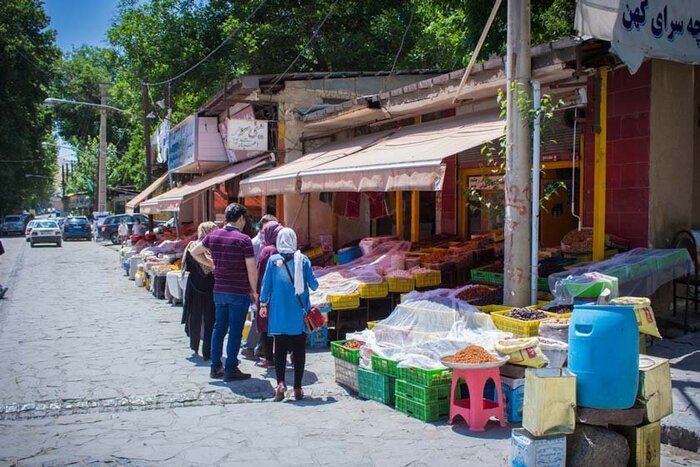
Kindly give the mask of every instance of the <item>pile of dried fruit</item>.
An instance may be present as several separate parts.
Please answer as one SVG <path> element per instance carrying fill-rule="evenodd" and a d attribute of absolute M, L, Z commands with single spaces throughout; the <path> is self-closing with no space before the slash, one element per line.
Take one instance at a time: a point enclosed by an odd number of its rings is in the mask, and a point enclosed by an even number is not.
<path fill-rule="evenodd" d="M 396 269 L 398 270 L 392 270 L 386 273 L 386 277 L 389 278 L 401 278 L 410 279 L 413 277 L 411 273 L 407 271 Z"/>
<path fill-rule="evenodd" d="M 547 316 L 544 312 L 530 308 L 516 308 L 504 315 L 511 318 L 518 319 L 524 321 L 529 321 L 543 319 L 547 317 Z"/>
<path fill-rule="evenodd" d="M 494 304 L 502 302 L 502 292 L 501 288 L 482 285 L 473 285 L 463 288 L 456 296 L 457 299 L 469 302 L 473 305 L 477 306 Z"/>
<path fill-rule="evenodd" d="M 558 314 L 565 314 L 572 313 L 573 311 L 573 306 L 571 305 L 558 305 L 546 309 L 547 312 Z"/>
<path fill-rule="evenodd" d="M 354 340 L 350 340 L 352 341 L 347 341 L 341 345 L 346 348 L 351 349 L 357 349 L 361 348 L 364 344 L 365 343 L 360 341 Z"/>
<path fill-rule="evenodd" d="M 474 364 L 491 363 L 499 360 L 482 347 L 474 345 L 471 345 L 464 348 L 453 355 L 444 358 L 445 362 L 460 364 Z"/>

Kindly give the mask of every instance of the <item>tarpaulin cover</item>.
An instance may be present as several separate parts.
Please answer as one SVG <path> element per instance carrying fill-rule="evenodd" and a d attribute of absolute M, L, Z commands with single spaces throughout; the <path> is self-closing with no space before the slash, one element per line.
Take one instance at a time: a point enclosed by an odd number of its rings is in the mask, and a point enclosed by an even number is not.
<path fill-rule="evenodd" d="M 479 345 L 492 352 L 497 341 L 511 335 L 497 330 L 488 315 L 465 303 L 446 296 L 445 289 L 407 296 L 394 310 L 390 316 L 376 324 L 372 330 L 366 330 L 348 336 L 365 342 L 361 355 L 361 365 L 368 366 L 372 353 L 387 358 L 397 360 L 400 367 L 417 367 L 429 369 L 443 367 L 440 358 L 453 354 L 470 344 Z"/>
<path fill-rule="evenodd" d="M 618 278 L 618 288 L 619 295 L 645 297 L 651 296 L 659 287 L 677 278 L 683 277 L 694 272 L 694 265 L 686 249 L 654 249 L 638 248 L 628 252 L 619 254 L 605 261 L 585 264 L 567 271 L 550 275 L 549 280 L 550 290 L 555 290 L 557 281 L 570 276 L 580 276 L 586 273 L 595 272 Z"/>
<path fill-rule="evenodd" d="M 393 240 L 381 243 L 376 246 L 369 255 L 363 256 L 349 263 L 343 265 L 324 268 L 319 268 L 314 271 L 319 283 L 318 289 L 311 293 L 310 299 L 313 306 L 328 304 L 328 295 L 341 295 L 356 292 L 360 283 L 371 284 L 379 284 L 383 282 L 383 273 L 391 267 L 391 258 L 395 253 L 409 251 L 411 246 L 410 242 Z"/>

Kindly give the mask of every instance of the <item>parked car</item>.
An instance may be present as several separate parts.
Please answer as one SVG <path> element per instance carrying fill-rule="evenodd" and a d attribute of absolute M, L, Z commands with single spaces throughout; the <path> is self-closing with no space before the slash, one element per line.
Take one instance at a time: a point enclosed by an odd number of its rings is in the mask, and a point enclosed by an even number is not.
<path fill-rule="evenodd" d="M 62 247 L 62 233 L 57 223 L 52 220 L 39 220 L 33 225 L 30 237 L 30 244 L 32 248 L 37 244 L 44 243 L 53 243 L 58 247 Z"/>
<path fill-rule="evenodd" d="M 63 224 L 63 234 L 62 236 L 63 240 L 74 239 L 84 239 L 88 241 L 92 239 L 92 226 L 87 217 L 83 216 L 67 217 Z"/>
<path fill-rule="evenodd" d="M 29 221 L 25 229 L 25 230 L 24 234 L 27 242 L 31 241 L 30 240 L 31 231 L 32 231 L 34 224 L 38 221 L 33 220 L 31 221 Z"/>
<path fill-rule="evenodd" d="M 22 235 L 25 230 L 25 224 L 22 216 L 18 215 L 9 215 L 5 216 L 1 232 L 4 235 L 8 235 L 15 234 Z"/>
<path fill-rule="evenodd" d="M 106 217 L 100 227 L 99 232 L 100 237 L 105 240 L 109 240 L 115 245 L 119 244 L 118 227 L 122 220 L 122 219 L 126 219 L 130 233 L 132 230 L 133 224 L 135 219 L 139 219 L 142 224 L 148 227 L 148 217 L 142 214 L 135 214 L 131 215 L 127 214 L 120 214 Z M 158 227 L 164 224 L 164 222 L 155 220 L 154 223 L 154 227 Z"/>

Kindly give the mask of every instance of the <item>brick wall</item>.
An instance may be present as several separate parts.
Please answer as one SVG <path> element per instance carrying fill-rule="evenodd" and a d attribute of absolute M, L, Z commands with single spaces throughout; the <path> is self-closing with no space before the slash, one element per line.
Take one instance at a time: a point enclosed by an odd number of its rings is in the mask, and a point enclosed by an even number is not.
<path fill-rule="evenodd" d="M 606 233 L 615 234 L 630 240 L 633 247 L 643 247 L 648 245 L 649 195 L 650 116 L 651 96 L 651 64 L 647 61 L 635 75 L 630 75 L 625 67 L 608 74 L 607 158 L 606 177 Z M 593 93 L 594 87 L 589 79 L 588 93 L 589 97 L 585 135 L 584 192 L 584 226 L 592 226 L 594 174 Z"/>

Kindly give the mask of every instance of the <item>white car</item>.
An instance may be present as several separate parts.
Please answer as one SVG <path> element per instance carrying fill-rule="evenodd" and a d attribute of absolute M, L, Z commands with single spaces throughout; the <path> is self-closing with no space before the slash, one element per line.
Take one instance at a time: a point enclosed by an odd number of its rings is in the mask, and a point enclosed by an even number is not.
<path fill-rule="evenodd" d="M 34 226 L 37 222 L 40 222 L 37 220 L 31 220 L 27 225 L 25 229 L 25 233 L 24 234 L 26 238 L 26 242 L 30 242 L 31 232 Z"/>
<path fill-rule="evenodd" d="M 62 247 L 62 233 L 56 221 L 52 220 L 37 220 L 32 227 L 31 233 L 29 237 L 29 241 L 32 248 L 37 244 L 42 243 L 53 243 L 58 247 Z"/>

